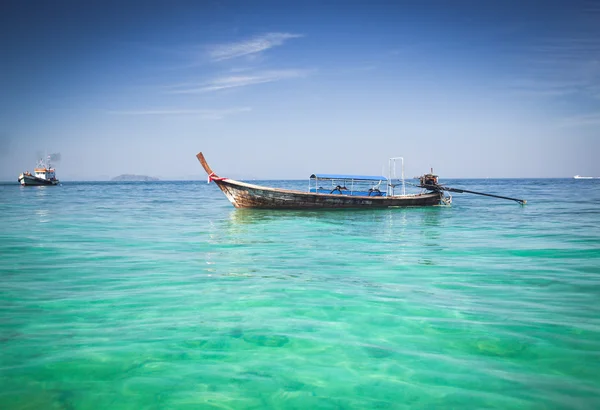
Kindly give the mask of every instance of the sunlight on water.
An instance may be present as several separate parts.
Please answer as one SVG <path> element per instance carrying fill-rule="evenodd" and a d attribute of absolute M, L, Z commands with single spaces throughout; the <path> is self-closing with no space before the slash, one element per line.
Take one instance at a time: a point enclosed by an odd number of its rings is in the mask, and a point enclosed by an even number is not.
<path fill-rule="evenodd" d="M 600 304 L 600 183 L 596 181 L 546 180 L 448 180 L 448 185 L 528 199 L 527 207 L 496 199 L 455 194 L 452 207 L 354 211 L 267 211 L 234 209 L 215 186 L 199 182 L 113 183 L 73 183 L 41 189 L 0 185 L 0 402 L 5 409 L 266 408 L 297 409 L 382 408 L 600 408 Z M 279 181 L 271 184 L 304 190 L 307 182 Z"/>

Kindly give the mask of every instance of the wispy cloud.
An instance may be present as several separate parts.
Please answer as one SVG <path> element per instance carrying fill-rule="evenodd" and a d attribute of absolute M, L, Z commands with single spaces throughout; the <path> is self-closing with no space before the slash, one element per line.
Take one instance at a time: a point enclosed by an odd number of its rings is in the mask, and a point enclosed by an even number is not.
<path fill-rule="evenodd" d="M 212 120 L 218 120 L 230 115 L 251 111 L 251 108 L 247 107 L 240 107 L 242 108 L 222 109 L 165 109 L 141 110 L 108 111 L 110 114 L 119 115 L 146 116 L 197 116 L 203 119 Z"/>
<path fill-rule="evenodd" d="M 531 85 L 523 87 L 517 87 L 530 94 L 550 96 L 550 97 L 570 95 L 597 98 L 600 92 L 600 59 L 596 56 L 600 55 L 600 39 L 587 33 L 557 38 L 547 38 L 538 40 L 536 44 L 527 50 L 527 65 Z"/>
<path fill-rule="evenodd" d="M 247 75 L 235 75 L 218 77 L 208 82 L 197 84 L 191 84 L 172 86 L 170 92 L 174 94 L 187 94 L 202 93 L 222 90 L 258 84 L 267 83 L 288 79 L 303 77 L 311 73 L 311 70 L 288 69 L 289 70 L 274 70 L 251 73 Z"/>
<path fill-rule="evenodd" d="M 523 79 L 506 84 L 506 87 L 518 96 L 529 97 L 560 97 L 578 93 L 588 85 L 584 81 L 578 80 L 573 80 L 569 81 L 561 80 L 554 80 L 547 78 L 530 78 L 528 79 Z"/>
<path fill-rule="evenodd" d="M 290 39 L 302 37 L 300 34 L 284 33 L 267 33 L 262 35 L 253 37 L 242 41 L 211 46 L 208 51 L 209 57 L 212 61 L 221 61 L 255 54 L 283 44 Z"/>
<path fill-rule="evenodd" d="M 600 126 L 600 112 L 595 113 L 591 113 L 573 116 L 561 119 L 558 124 L 563 127 L 573 127 Z"/>

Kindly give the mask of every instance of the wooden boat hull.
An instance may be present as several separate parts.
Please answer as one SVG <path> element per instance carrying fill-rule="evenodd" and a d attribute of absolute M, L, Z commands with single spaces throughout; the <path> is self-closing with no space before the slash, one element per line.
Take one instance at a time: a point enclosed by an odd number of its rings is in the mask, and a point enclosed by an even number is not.
<path fill-rule="evenodd" d="M 440 205 L 443 196 L 442 192 L 436 192 L 413 195 L 384 197 L 366 196 L 355 196 L 336 194 L 325 194 L 304 192 L 300 191 L 265 187 L 216 176 L 201 153 L 196 156 L 209 176 L 209 182 L 213 180 L 236 208 L 290 209 L 344 209 L 359 208 L 363 209 L 374 208 L 407 207 L 419 207 Z"/>
<path fill-rule="evenodd" d="M 334 194 L 320 194 L 264 187 L 233 180 L 226 179 L 215 182 L 234 206 L 239 208 L 288 209 L 361 208 L 417 207 L 440 205 L 441 195 L 439 192 L 406 196 L 383 197 L 354 196 Z"/>

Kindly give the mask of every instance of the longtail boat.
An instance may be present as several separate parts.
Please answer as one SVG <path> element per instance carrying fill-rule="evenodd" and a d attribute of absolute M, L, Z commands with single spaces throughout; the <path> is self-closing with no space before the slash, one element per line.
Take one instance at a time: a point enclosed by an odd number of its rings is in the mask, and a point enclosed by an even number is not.
<path fill-rule="evenodd" d="M 285 189 L 265 187 L 218 176 L 210 167 L 201 152 L 195 155 L 208 175 L 208 182 L 214 181 L 232 204 L 237 208 L 292 209 L 375 208 L 406 207 L 418 207 L 439 205 L 448 201 L 442 190 L 432 190 L 416 194 L 406 194 L 402 170 L 402 194 L 395 194 L 394 189 L 398 184 L 393 184 L 391 174 L 389 178 L 381 176 L 369 176 L 322 174 L 314 174 L 309 177 L 309 192 Z M 390 164 L 394 163 L 395 174 L 395 160 L 403 158 L 390 158 Z M 379 190 L 381 183 L 385 183 L 385 189 Z M 324 183 L 331 184 L 331 187 L 323 188 Z"/>

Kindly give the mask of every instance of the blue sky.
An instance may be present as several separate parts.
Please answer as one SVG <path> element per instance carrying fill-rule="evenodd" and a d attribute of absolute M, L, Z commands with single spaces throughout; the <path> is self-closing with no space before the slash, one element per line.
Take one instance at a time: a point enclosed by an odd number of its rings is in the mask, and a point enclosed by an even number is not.
<path fill-rule="evenodd" d="M 20 172 L 32 168 L 39 153 L 61 153 L 56 175 L 63 180 L 105 179 L 124 173 L 146 174 L 164 179 L 192 179 L 205 177 L 194 156 L 202 150 L 215 170 L 226 177 L 266 179 L 304 179 L 314 172 L 379 174 L 390 156 L 404 156 L 409 177 L 433 169 L 443 177 L 570 177 L 576 174 L 600 176 L 600 52 L 600 1 L 454 1 L 335 2 L 131 1 L 60 1 L 3 1 L 0 23 L 0 180 L 15 180 Z"/>

